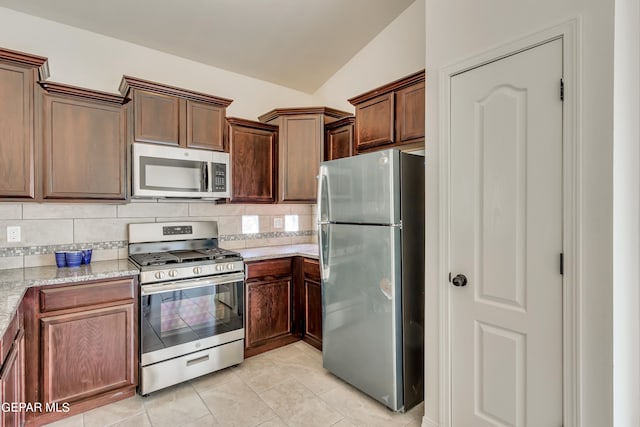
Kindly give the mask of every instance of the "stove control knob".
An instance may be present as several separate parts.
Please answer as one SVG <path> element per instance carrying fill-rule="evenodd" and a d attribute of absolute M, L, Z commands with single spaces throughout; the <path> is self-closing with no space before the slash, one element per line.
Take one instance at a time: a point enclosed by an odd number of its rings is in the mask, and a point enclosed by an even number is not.
<path fill-rule="evenodd" d="M 163 271 L 159 271 L 155 273 L 155 278 L 158 279 L 163 279 L 165 277 L 165 273 Z"/>
<path fill-rule="evenodd" d="M 170 270 L 168 273 L 168 275 L 172 278 L 176 277 L 178 274 L 179 273 L 175 270 Z"/>
<path fill-rule="evenodd" d="M 234 266 L 233 265 L 232 263 L 228 263 L 226 266 L 227 270 L 232 270 Z"/>
<path fill-rule="evenodd" d="M 224 267 L 222 266 L 224 265 L 218 264 L 215 266 L 215 270 L 218 271 L 222 271 Z"/>
<path fill-rule="evenodd" d="M 202 270 L 201 267 L 194 267 L 193 269 L 193 273 L 196 274 L 201 274 Z"/>

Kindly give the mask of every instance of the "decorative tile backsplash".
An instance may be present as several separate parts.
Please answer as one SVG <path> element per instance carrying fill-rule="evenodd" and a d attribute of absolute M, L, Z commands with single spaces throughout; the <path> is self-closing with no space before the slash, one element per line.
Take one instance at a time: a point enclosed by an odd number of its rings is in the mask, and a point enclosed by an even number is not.
<path fill-rule="evenodd" d="M 287 244 L 307 243 L 315 241 L 316 236 L 315 205 L 304 204 L 252 205 L 217 205 L 213 203 L 199 202 L 185 203 L 146 201 L 122 205 L 100 204 L 42 204 L 32 203 L 16 204 L 0 203 L 0 269 L 15 268 L 55 264 L 54 251 L 93 248 L 93 260 L 127 258 L 127 224 L 135 222 L 152 222 L 214 220 L 218 222 L 220 246 L 230 249 Z M 242 233 L 242 215 L 254 215 L 258 217 L 258 232 L 249 234 Z M 7 226 L 21 226 L 21 242 L 13 243 L 7 242 L 6 230 Z M 297 215 L 298 231 L 285 231 L 284 220 L 287 215 Z"/>

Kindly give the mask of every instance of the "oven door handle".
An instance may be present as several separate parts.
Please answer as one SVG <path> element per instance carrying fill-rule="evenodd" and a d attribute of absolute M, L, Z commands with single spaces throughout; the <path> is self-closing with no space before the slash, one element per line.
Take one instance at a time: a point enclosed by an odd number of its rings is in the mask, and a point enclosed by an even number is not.
<path fill-rule="evenodd" d="M 182 290 L 193 289 L 241 281 L 244 281 L 244 273 L 232 273 L 234 274 L 229 274 L 212 277 L 205 279 L 200 279 L 183 281 L 167 282 L 159 284 L 141 285 L 141 294 L 142 296 L 169 292 Z"/>

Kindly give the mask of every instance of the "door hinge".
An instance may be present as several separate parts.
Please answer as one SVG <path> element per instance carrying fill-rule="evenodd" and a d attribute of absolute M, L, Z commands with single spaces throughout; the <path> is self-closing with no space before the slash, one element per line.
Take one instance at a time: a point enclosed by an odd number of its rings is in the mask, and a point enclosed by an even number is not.
<path fill-rule="evenodd" d="M 564 273 L 564 262 L 563 253 L 560 253 L 560 274 L 563 275 Z"/>
<path fill-rule="evenodd" d="M 564 101 L 564 82 L 562 78 L 560 80 L 560 100 L 563 101 Z"/>

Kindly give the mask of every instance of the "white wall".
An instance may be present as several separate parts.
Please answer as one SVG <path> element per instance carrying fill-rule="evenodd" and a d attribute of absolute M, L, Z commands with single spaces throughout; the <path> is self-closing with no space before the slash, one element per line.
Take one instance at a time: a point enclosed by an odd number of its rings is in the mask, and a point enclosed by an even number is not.
<path fill-rule="evenodd" d="M 350 98 L 425 68 L 425 12 L 425 0 L 417 0 L 393 21 L 328 80 L 314 93 L 314 102 L 318 105 L 326 105 L 346 111 L 353 112 L 355 108 L 346 100 Z"/>
<path fill-rule="evenodd" d="M 640 114 L 640 6 L 637 0 L 616 0 L 615 23 L 614 148 L 614 275 L 614 420 L 616 426 L 640 426 L 640 409 L 638 405 L 640 398 L 640 292 L 638 288 L 640 281 Z"/>
<path fill-rule="evenodd" d="M 0 47 L 16 50 L 48 57 L 51 73 L 49 80 L 113 93 L 117 93 L 121 77 L 125 74 L 235 100 L 228 109 L 227 115 L 256 120 L 258 116 L 276 107 L 307 106 L 313 104 L 311 95 L 266 82 L 199 63 L 116 39 L 0 7 Z"/>
<path fill-rule="evenodd" d="M 444 82 L 438 82 L 438 69 L 568 20 L 580 17 L 582 25 L 579 71 L 582 84 L 578 94 L 566 93 L 579 99 L 578 111 L 580 124 L 578 139 L 581 156 L 580 180 L 582 189 L 580 260 L 579 278 L 581 323 L 579 332 L 580 360 L 580 426 L 608 426 L 612 424 L 613 344 L 612 336 L 613 320 L 613 198 L 613 28 L 614 0 L 524 0 L 516 2 L 505 0 L 456 0 L 440 1 L 428 0 L 426 6 L 427 120 L 426 124 L 427 182 L 427 224 L 426 369 L 425 425 L 440 425 L 439 368 L 438 292 L 446 286 L 440 279 L 446 273 L 438 270 L 440 260 L 438 234 L 440 224 L 438 198 L 438 158 L 440 150 L 439 129 L 439 91 Z"/>

